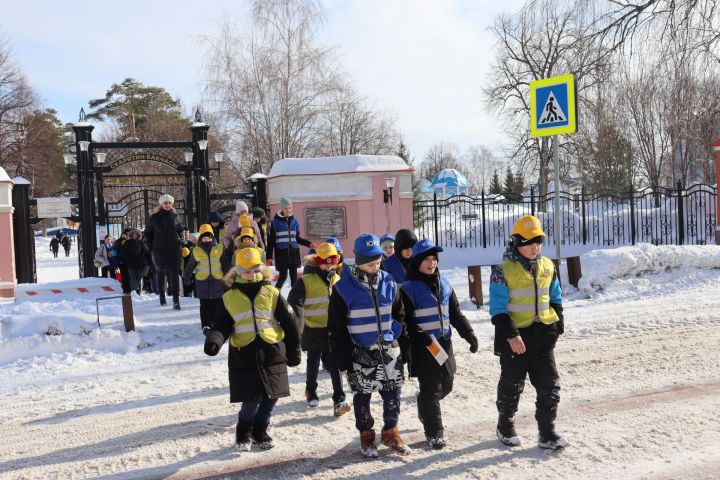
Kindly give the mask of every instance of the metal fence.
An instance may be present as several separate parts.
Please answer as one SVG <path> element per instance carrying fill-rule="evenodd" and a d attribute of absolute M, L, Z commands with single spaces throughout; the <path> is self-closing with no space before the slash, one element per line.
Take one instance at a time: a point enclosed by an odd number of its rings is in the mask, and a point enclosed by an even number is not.
<path fill-rule="evenodd" d="M 561 210 L 562 245 L 585 244 L 603 246 L 631 245 L 640 242 L 656 244 L 701 245 L 715 243 L 717 192 L 714 186 L 698 184 L 684 189 L 679 183 L 676 188 L 652 187 L 624 192 L 616 191 L 586 192 L 576 193 L 560 192 Z M 513 223 L 521 216 L 531 214 L 539 218 L 548 237 L 547 244 L 554 245 L 554 192 L 541 196 L 531 191 L 529 196 L 513 195 L 462 195 L 440 198 L 435 194 L 432 199 L 414 200 L 414 224 L 420 235 L 444 247 L 465 248 L 503 246 L 511 233 Z"/>

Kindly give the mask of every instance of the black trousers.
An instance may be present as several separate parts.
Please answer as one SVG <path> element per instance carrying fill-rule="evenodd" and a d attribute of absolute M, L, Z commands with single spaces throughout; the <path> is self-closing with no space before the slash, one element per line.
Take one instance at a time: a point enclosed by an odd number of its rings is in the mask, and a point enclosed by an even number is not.
<path fill-rule="evenodd" d="M 218 307 L 223 301 L 222 297 L 212 299 L 200 299 L 200 312 L 201 328 L 204 328 L 205 326 L 212 327 L 214 320 L 214 316 L 216 311 Z"/>
<path fill-rule="evenodd" d="M 175 269 L 167 270 L 162 270 L 158 269 L 157 274 L 157 283 L 161 302 L 165 300 L 166 294 L 166 278 L 169 285 L 169 290 L 172 296 L 174 305 L 179 303 L 179 272 Z"/>
<path fill-rule="evenodd" d="M 290 283 L 291 287 L 294 285 L 297 279 L 297 267 L 293 266 L 289 267 L 278 268 L 278 278 L 276 284 L 276 288 L 280 289 L 283 285 L 288 276 L 288 271 L 290 275 Z"/>
<path fill-rule="evenodd" d="M 128 294 L 131 292 L 130 283 L 130 275 L 127 267 L 124 263 L 119 265 L 118 269 L 119 268 L 121 276 L 121 286 L 124 294 Z"/>
<path fill-rule="evenodd" d="M 560 398 L 559 394 L 560 388 L 559 379 L 554 356 L 554 342 L 549 349 L 531 350 L 522 355 L 514 355 L 504 354 L 500 356 L 501 374 L 497 389 L 497 399 L 496 403 L 499 414 L 508 417 L 514 417 L 517 410 L 520 396 L 524 390 L 525 380 L 527 375 L 536 391 L 536 408 L 535 417 L 539 424 L 555 422 Z"/>
<path fill-rule="evenodd" d="M 420 420 L 423 424 L 426 436 L 431 436 L 444 433 L 440 401 L 444 398 L 452 391 L 454 378 L 454 373 L 445 368 L 433 368 L 418 372 L 418 378 L 420 390 L 417 396 L 418 416 Z"/>

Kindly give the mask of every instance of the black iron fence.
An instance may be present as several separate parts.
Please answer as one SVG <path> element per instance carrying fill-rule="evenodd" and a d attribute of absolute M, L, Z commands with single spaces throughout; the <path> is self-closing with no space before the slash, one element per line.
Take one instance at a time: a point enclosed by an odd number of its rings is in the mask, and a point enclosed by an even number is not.
<path fill-rule="evenodd" d="M 561 207 L 560 217 L 563 245 L 588 244 L 602 246 L 631 245 L 637 243 L 692 245 L 715 244 L 717 192 L 714 186 L 699 184 L 684 188 L 679 183 L 676 188 L 652 187 L 624 192 L 610 190 L 590 193 L 584 191 L 577 193 L 560 192 Z M 431 239 L 440 246 L 463 248 L 503 246 L 511 233 L 513 224 L 517 218 L 529 214 L 536 215 L 541 221 L 548 238 L 547 244 L 554 245 L 554 193 L 540 196 L 531 189 L 530 196 L 512 195 L 490 195 L 483 193 L 474 196 L 460 195 L 441 199 L 435 194 L 432 198 L 414 201 L 414 222 L 420 236 Z"/>

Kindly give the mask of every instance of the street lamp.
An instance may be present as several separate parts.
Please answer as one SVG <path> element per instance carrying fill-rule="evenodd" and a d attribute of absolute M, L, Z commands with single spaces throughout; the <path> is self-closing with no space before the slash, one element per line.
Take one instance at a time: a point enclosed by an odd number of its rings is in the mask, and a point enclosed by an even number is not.
<path fill-rule="evenodd" d="M 383 190 L 383 199 L 384 203 L 388 203 L 392 204 L 392 191 L 394 187 L 396 181 L 396 177 L 387 177 L 383 180 L 385 180 L 386 189 Z"/>
<path fill-rule="evenodd" d="M 106 160 L 107 153 L 95 153 L 96 160 L 98 165 L 103 165 L 105 162 L 105 158 Z"/>
<path fill-rule="evenodd" d="M 78 143 L 82 152 L 87 152 L 89 148 L 89 146 L 91 142 L 87 141 L 79 141 Z"/>
<path fill-rule="evenodd" d="M 64 162 L 68 170 L 68 174 L 71 175 L 72 173 L 71 169 L 71 165 L 75 164 L 76 163 L 76 159 L 75 155 L 71 154 L 65 154 L 63 155 L 64 159 Z"/>
<path fill-rule="evenodd" d="M 207 149 L 208 141 L 206 140 L 198 140 L 197 143 L 198 147 L 201 151 L 205 151 Z"/>
<path fill-rule="evenodd" d="M 189 164 L 192 163 L 194 154 L 191 152 L 184 152 L 184 156 L 185 162 Z"/>

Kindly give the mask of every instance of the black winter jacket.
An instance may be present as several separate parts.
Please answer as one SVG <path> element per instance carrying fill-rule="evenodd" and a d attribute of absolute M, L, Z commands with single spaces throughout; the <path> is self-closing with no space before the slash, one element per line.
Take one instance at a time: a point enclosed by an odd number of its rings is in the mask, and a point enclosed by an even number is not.
<path fill-rule="evenodd" d="M 129 239 L 120 245 L 120 253 L 124 259 L 124 263 L 128 269 L 138 270 L 142 270 L 146 264 L 147 256 L 147 250 L 145 244 L 139 239 Z"/>
<path fill-rule="evenodd" d="M 269 344 L 258 337 L 246 347 L 238 348 L 229 345 L 228 362 L 231 403 L 246 401 L 265 393 L 271 398 L 290 396 L 287 366 L 299 365 L 301 358 L 299 338 L 298 322 L 284 298 L 280 294 L 274 316 L 285 332 L 284 340 L 275 344 Z M 211 330 L 205 339 L 205 352 L 211 354 L 213 344 L 218 350 L 233 333 L 234 322 L 223 303 L 219 303 Z M 234 283 L 231 288 L 238 288 L 252 301 L 263 285 L 268 285 L 267 280 L 253 283 Z"/>
<path fill-rule="evenodd" d="M 410 360 L 409 371 L 411 378 L 430 372 L 437 372 L 443 369 L 451 374 L 455 374 L 456 364 L 450 338 L 439 337 L 438 341 L 445 350 L 449 357 L 443 365 L 439 365 L 427 348 L 429 338 L 426 333 L 419 331 L 414 321 L 407 321 L 407 329 L 410 340 Z M 462 338 L 466 339 L 475 334 L 469 322 L 462 312 L 454 290 L 450 294 L 449 309 L 450 324 Z M 406 281 L 413 280 L 422 281 L 434 294 L 436 299 L 440 298 L 439 289 L 439 274 L 427 275 L 420 273 L 412 262 L 408 267 L 406 273 Z M 407 320 L 415 317 L 415 307 L 409 295 L 401 289 L 401 294 Z"/>
<path fill-rule="evenodd" d="M 161 209 L 149 217 L 144 233 L 144 240 L 148 249 L 151 253 L 155 267 L 159 270 L 178 270 L 180 266 L 183 228 L 174 210 L 167 210 Z"/>

